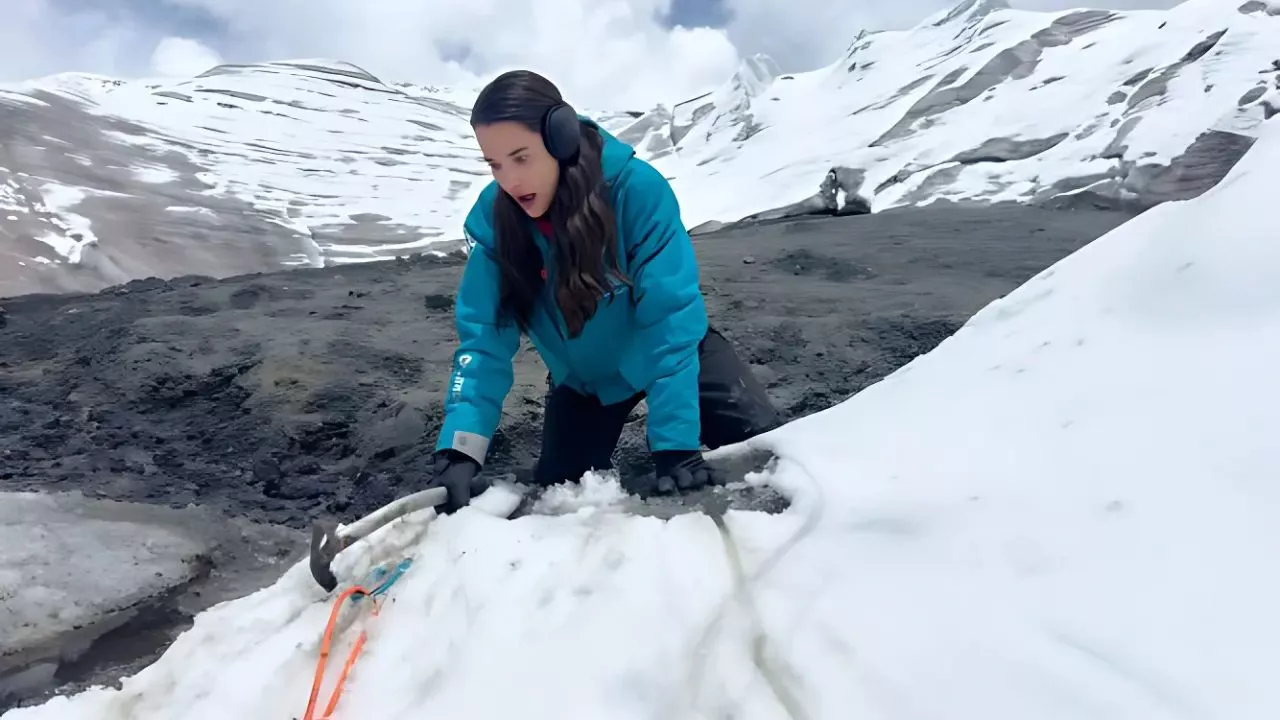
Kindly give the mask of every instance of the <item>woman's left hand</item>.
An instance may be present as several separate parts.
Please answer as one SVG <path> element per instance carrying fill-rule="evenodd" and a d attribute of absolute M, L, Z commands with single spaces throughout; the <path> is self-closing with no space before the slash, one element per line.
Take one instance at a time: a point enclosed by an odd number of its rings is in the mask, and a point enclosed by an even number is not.
<path fill-rule="evenodd" d="M 700 489 L 712 485 L 720 485 L 725 483 L 724 473 L 706 462 L 700 451 L 657 451 L 652 454 L 656 473 L 656 491 L 660 494 L 670 494 Z"/>

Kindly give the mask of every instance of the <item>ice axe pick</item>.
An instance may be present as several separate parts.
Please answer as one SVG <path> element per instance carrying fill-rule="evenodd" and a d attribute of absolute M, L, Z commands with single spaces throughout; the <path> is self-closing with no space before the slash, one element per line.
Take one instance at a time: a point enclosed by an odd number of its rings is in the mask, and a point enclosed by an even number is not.
<path fill-rule="evenodd" d="M 347 525 L 341 527 L 336 522 L 317 520 L 313 523 L 310 545 L 310 570 L 317 583 L 329 593 L 337 587 L 337 580 L 330 565 L 342 550 L 391 522 L 412 512 L 442 504 L 448 499 L 448 491 L 443 487 L 434 487 L 402 497 Z"/>

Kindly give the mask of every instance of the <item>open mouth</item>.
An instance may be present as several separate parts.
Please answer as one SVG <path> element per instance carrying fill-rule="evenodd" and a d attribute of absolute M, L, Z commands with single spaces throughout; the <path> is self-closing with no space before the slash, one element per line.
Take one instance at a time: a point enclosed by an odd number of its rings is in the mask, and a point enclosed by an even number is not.
<path fill-rule="evenodd" d="M 523 207 L 527 208 L 531 206 L 536 199 L 536 193 L 531 193 L 529 194 L 521 195 L 516 197 L 517 200 Z"/>

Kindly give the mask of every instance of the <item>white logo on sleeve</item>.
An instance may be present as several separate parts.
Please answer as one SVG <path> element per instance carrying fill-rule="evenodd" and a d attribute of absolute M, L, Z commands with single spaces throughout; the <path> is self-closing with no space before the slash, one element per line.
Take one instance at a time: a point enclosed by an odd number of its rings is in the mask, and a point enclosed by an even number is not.
<path fill-rule="evenodd" d="M 457 361 L 459 368 L 454 374 L 453 380 L 450 391 L 453 398 L 457 400 L 460 396 L 464 385 L 465 379 L 463 375 L 463 370 L 469 365 L 473 358 L 472 354 L 464 354 L 458 357 Z"/>

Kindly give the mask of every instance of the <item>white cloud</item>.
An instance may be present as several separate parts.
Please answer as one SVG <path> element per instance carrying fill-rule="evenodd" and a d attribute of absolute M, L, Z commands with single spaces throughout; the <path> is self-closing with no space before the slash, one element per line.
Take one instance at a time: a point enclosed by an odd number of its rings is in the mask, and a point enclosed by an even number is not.
<path fill-rule="evenodd" d="M 222 63 L 222 59 L 218 53 L 199 41 L 182 37 L 171 36 L 164 38 L 157 44 L 150 61 L 151 74 L 159 76 L 174 77 L 187 77 L 199 74 Z"/>
<path fill-rule="evenodd" d="M 431 0 L 368 0 L 362 4 L 343 0 L 169 0 L 216 16 L 227 23 L 240 48 L 221 49 L 226 56 L 238 51 L 251 60 L 290 57 L 330 57 L 350 61 L 383 78 L 452 83 L 468 76 L 484 79 L 510 67 L 528 67 L 544 73 L 560 86 L 569 99 L 583 105 L 646 108 L 658 99 L 672 103 L 723 79 L 735 68 L 738 56 L 723 30 L 666 30 L 658 22 L 657 13 L 669 11 L 670 0 Z"/>
<path fill-rule="evenodd" d="M 728 29 L 664 29 L 656 17 L 670 10 L 671 0 L 368 0 L 150 0 L 122 5 L 105 2 L 72 12 L 59 0 L 6 0 L 0 31 L 0 80 L 12 80 L 71 70 L 127 77 L 150 74 L 197 74 L 222 57 L 236 62 L 325 57 L 352 62 L 387 80 L 442 84 L 479 84 L 506 68 L 527 67 L 545 73 L 580 107 L 646 109 L 655 102 L 675 103 L 723 81 L 732 73 L 741 54 L 770 53 L 789 71 L 811 68 L 833 61 L 859 30 L 910 26 L 930 13 L 955 4 L 952 0 L 761 0 L 723 0 L 734 15 Z M 204 13 L 220 22 L 224 31 L 215 38 L 192 38 L 190 30 L 169 26 L 173 7 Z M 1175 0 L 1098 0 L 1084 5 L 1130 8 L 1168 6 Z M 1017 7 L 1060 10 L 1081 5 L 1077 0 L 1013 0 Z M 151 12 L 128 11 L 149 4 Z"/>
<path fill-rule="evenodd" d="M 126 74 L 139 58 L 136 40 L 137 30 L 133 25 L 114 21 L 104 14 L 92 11 L 67 11 L 52 0 L 4 0 L 0 15 L 0 80 L 20 80 L 61 71 L 74 70 L 112 75 Z"/>

